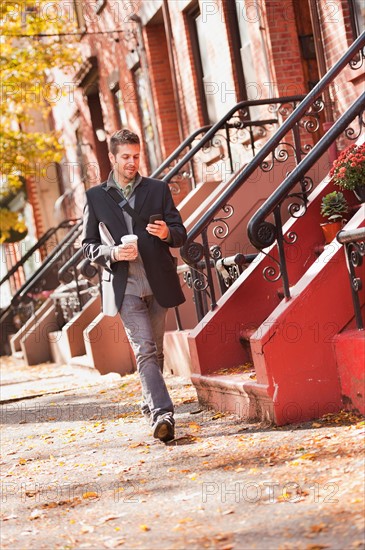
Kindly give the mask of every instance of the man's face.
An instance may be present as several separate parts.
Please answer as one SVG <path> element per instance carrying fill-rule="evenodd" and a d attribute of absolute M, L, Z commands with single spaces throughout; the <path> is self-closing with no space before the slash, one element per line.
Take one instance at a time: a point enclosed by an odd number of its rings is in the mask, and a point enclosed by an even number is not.
<path fill-rule="evenodd" d="M 121 184 L 128 184 L 132 180 L 133 180 L 139 168 L 140 156 L 140 144 L 123 144 L 118 146 L 116 156 L 109 152 L 109 158 L 113 168 L 116 179 Z"/>

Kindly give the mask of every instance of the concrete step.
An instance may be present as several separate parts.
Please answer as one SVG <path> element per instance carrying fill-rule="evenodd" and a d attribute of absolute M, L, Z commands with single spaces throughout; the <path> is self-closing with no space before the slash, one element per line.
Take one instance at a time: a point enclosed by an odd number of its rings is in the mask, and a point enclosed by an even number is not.
<path fill-rule="evenodd" d="M 86 355 L 72 357 L 68 363 L 69 365 L 76 366 L 80 366 L 90 368 L 95 370 L 95 368 L 89 356 L 85 354 Z"/>
<path fill-rule="evenodd" d="M 255 381 L 255 373 L 253 369 L 237 373 L 237 369 L 227 369 L 226 373 L 214 373 L 207 375 L 192 374 L 191 379 L 197 391 L 199 402 L 203 405 L 223 413 L 226 412 L 237 414 L 239 417 L 248 421 L 267 421 L 271 423 L 274 422 L 272 402 L 268 394 L 268 387 Z"/>
<path fill-rule="evenodd" d="M 17 351 L 13 353 L 12 352 L 12 357 L 16 360 L 20 362 L 22 362 L 24 358 L 24 356 L 23 351 Z"/>

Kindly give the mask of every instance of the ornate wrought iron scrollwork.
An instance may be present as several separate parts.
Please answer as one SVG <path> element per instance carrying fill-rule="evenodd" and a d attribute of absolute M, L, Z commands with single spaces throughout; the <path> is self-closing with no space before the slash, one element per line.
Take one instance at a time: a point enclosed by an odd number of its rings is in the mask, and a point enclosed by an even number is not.
<path fill-rule="evenodd" d="M 208 287 L 207 277 L 206 274 L 199 270 L 193 268 L 188 270 L 184 271 L 183 275 L 183 279 L 189 288 L 199 292 L 205 291 Z"/>
<path fill-rule="evenodd" d="M 362 48 L 351 60 L 349 63 L 349 67 L 353 70 L 357 70 L 361 68 L 363 66 L 365 58 L 365 48 Z"/>
<path fill-rule="evenodd" d="M 237 265 L 233 265 L 228 267 L 228 272 L 231 280 L 234 281 L 238 279 L 241 274 L 241 273 L 238 266 Z"/>
<path fill-rule="evenodd" d="M 222 258 L 222 252 L 220 246 L 216 244 L 215 244 L 210 247 L 210 254 L 213 260 L 216 261 Z"/>
<path fill-rule="evenodd" d="M 358 123 L 358 129 L 356 132 L 354 128 L 350 127 L 345 130 L 345 132 L 346 138 L 353 141 L 358 139 L 362 133 L 363 129 L 364 127 L 365 129 L 365 116 L 364 118 L 365 111 L 363 111 L 358 115 L 357 119 Z"/>
<path fill-rule="evenodd" d="M 277 235 L 277 231 L 275 225 L 266 221 L 262 221 L 258 226 L 253 237 L 252 241 L 257 248 L 261 250 L 270 246 L 275 242 Z"/>
<path fill-rule="evenodd" d="M 272 104 L 268 105 L 268 110 L 270 113 L 279 114 L 283 117 L 287 117 L 292 114 L 292 113 L 295 109 L 298 103 L 294 102 L 292 103 L 282 103 Z"/>
<path fill-rule="evenodd" d="M 186 270 L 188 271 L 184 271 L 183 275 L 183 279 L 184 281 L 190 289 L 193 287 L 193 283 L 192 274 L 190 270 Z"/>
<path fill-rule="evenodd" d="M 80 272 L 82 276 L 89 280 L 95 277 L 98 273 L 98 269 L 97 265 L 92 263 L 89 259 L 85 259 L 82 263 L 80 268 Z"/>
<path fill-rule="evenodd" d="M 200 271 L 198 273 L 200 276 L 193 278 L 192 281 L 193 289 L 194 289 L 199 292 L 206 291 L 208 287 L 208 279 L 206 274 Z"/>
<path fill-rule="evenodd" d="M 184 260 L 187 264 L 192 265 L 196 264 L 201 261 L 204 256 L 204 250 L 203 245 L 194 241 L 187 241 L 181 250 L 181 255 Z"/>
<path fill-rule="evenodd" d="M 263 270 L 263 275 L 264 279 L 268 282 L 276 282 L 281 278 L 282 274 L 280 262 L 268 254 L 264 254 L 277 265 L 271 266 L 266 266 Z"/>
<path fill-rule="evenodd" d="M 288 198 L 294 198 L 297 200 L 293 202 L 291 202 L 288 206 L 288 211 L 291 217 L 295 218 L 299 218 L 303 216 L 305 213 L 307 209 L 307 199 L 305 194 L 301 193 L 295 193 L 288 195 L 287 199 Z"/>
<path fill-rule="evenodd" d="M 260 167 L 264 172 L 268 172 L 272 170 L 274 166 L 275 161 L 281 163 L 285 163 L 288 159 L 290 155 L 289 150 L 292 150 L 295 155 L 295 149 L 293 145 L 289 143 L 285 142 L 281 142 L 275 150 L 271 154 L 271 160 L 265 160 L 261 163 Z"/>
<path fill-rule="evenodd" d="M 223 212 L 228 215 L 224 216 L 220 216 L 211 220 L 210 224 L 218 222 L 220 223 L 213 228 L 213 233 L 216 238 L 221 239 L 225 238 L 229 233 L 229 226 L 226 221 L 228 219 L 234 214 L 234 209 L 232 205 L 227 204 L 222 207 Z"/>
<path fill-rule="evenodd" d="M 364 326 L 361 310 L 361 302 L 358 294 L 363 288 L 363 282 L 356 274 L 355 269 L 362 266 L 365 253 L 365 241 L 361 240 L 355 240 L 345 244 L 345 252 L 352 296 L 355 316 L 356 324 L 358 329 L 362 330 Z"/>
<path fill-rule="evenodd" d="M 297 241 L 298 237 L 297 233 L 294 232 L 294 231 L 290 231 L 286 234 L 285 238 L 283 235 L 283 239 L 285 243 L 289 245 L 293 244 Z"/>
<path fill-rule="evenodd" d="M 359 242 L 354 242 L 349 244 L 348 247 L 348 256 L 349 260 L 354 268 L 360 267 L 362 265 L 364 254 L 365 256 L 365 242 L 361 241 Z"/>

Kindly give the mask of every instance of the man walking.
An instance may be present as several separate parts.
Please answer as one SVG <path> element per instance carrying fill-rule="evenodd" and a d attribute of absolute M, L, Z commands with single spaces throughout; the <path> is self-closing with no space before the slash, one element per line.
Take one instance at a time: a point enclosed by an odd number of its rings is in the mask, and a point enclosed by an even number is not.
<path fill-rule="evenodd" d="M 142 412 L 152 425 L 153 436 L 166 443 L 174 438 L 174 409 L 163 378 L 163 341 L 167 308 L 177 306 L 185 301 L 180 285 L 173 257 L 168 247 L 181 247 L 186 240 L 186 232 L 179 213 L 174 205 L 169 187 L 166 182 L 141 176 L 138 172 L 140 157 L 140 141 L 138 136 L 124 128 L 111 136 L 109 157 L 112 167 L 107 181 L 88 190 L 86 194 L 87 201 L 84 212 L 83 248 L 85 256 L 103 267 L 102 286 L 103 313 L 110 316 L 120 314 L 127 335 L 135 355 L 142 388 Z M 131 244 L 119 244 L 122 237 L 131 234 L 138 236 L 137 247 Z"/>

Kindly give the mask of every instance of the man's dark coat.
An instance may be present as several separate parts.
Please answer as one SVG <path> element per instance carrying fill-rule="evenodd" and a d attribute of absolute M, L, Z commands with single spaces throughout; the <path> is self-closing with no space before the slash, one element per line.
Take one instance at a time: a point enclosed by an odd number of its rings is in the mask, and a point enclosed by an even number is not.
<path fill-rule="evenodd" d="M 142 177 L 141 181 L 135 190 L 135 204 L 134 209 L 147 226 L 151 214 L 161 214 L 170 231 L 171 245 L 152 235 L 133 220 L 133 231 L 138 237 L 138 249 L 142 258 L 148 280 L 153 293 L 159 304 L 164 307 L 174 307 L 185 301 L 173 257 L 170 252 L 169 247 L 181 247 L 186 240 L 186 232 L 179 213 L 174 205 L 169 186 L 164 182 L 146 177 Z M 104 222 L 112 236 L 115 243 L 119 244 L 122 236 L 129 233 L 124 219 L 123 212 L 108 192 L 107 181 L 88 190 L 86 194 L 87 200 L 84 211 L 83 248 L 85 256 L 103 267 L 102 285 L 103 305 L 103 311 L 106 315 L 113 316 L 117 314 L 121 307 L 126 287 L 128 272 L 128 261 L 123 261 L 112 263 L 110 257 L 111 247 L 102 243 L 99 231 L 99 222 Z"/>

